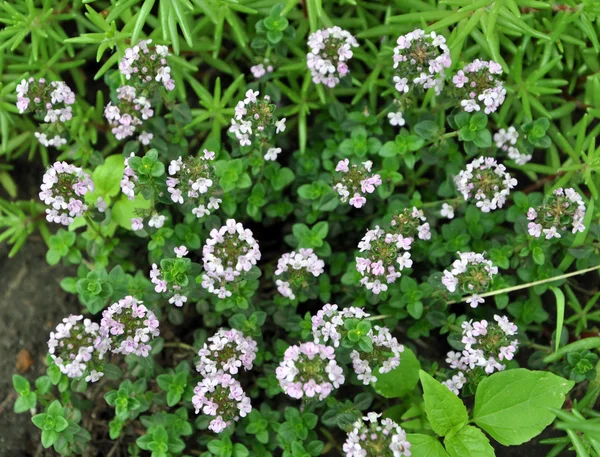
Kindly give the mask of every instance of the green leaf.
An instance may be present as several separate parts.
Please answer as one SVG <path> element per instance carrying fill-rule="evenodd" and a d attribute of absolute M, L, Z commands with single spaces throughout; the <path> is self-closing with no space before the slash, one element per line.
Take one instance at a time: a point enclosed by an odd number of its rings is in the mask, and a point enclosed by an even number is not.
<path fill-rule="evenodd" d="M 104 197 L 114 197 L 120 192 L 120 182 L 123 176 L 124 166 L 124 159 L 122 155 L 116 154 L 106 158 L 103 164 L 97 167 L 92 174 L 95 190 L 93 194 L 96 198 L 99 194 Z"/>
<path fill-rule="evenodd" d="M 451 457 L 494 457 L 495 453 L 487 438 L 482 431 L 475 427 L 471 426 L 466 426 L 457 433 L 451 436 L 447 437 L 444 441 L 445 446 L 448 453 Z"/>
<path fill-rule="evenodd" d="M 564 321 L 565 309 L 565 298 L 564 294 L 560 288 L 555 287 L 551 286 L 550 288 L 554 294 L 556 298 L 556 313 L 557 317 L 556 321 L 555 340 L 555 351 L 557 351 L 560 345 Z"/>
<path fill-rule="evenodd" d="M 438 439 L 430 435 L 416 434 L 407 434 L 407 439 L 411 444 L 411 457 L 448 457 L 448 454 Z"/>
<path fill-rule="evenodd" d="M 419 377 L 420 363 L 412 350 L 406 348 L 401 355 L 400 364 L 397 368 L 387 373 L 377 373 L 377 382 L 373 385 L 376 392 L 386 398 L 400 398 L 412 391 L 419 381 Z"/>
<path fill-rule="evenodd" d="M 12 378 L 13 388 L 14 386 L 15 391 L 21 394 L 28 392 L 29 392 L 30 388 L 30 384 L 28 380 L 22 376 L 15 374 Z"/>
<path fill-rule="evenodd" d="M 564 402 L 566 394 L 572 389 L 575 383 L 548 372 L 515 369 L 496 373 L 482 380 L 477 389 L 473 414 L 473 421 L 503 445 L 517 445 L 528 441 L 542 432 L 555 419 L 555 415 L 548 408 L 560 408 Z"/>
<path fill-rule="evenodd" d="M 422 370 L 420 372 L 420 378 L 424 393 L 425 410 L 428 418 L 433 430 L 440 436 L 445 436 L 460 429 L 468 423 L 468 415 L 466 407 L 461 400 L 446 387 Z"/>

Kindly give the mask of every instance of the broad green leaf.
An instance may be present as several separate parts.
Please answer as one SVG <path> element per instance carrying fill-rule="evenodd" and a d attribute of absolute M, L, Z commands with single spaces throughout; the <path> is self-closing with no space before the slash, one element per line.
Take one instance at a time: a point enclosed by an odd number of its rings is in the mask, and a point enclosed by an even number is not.
<path fill-rule="evenodd" d="M 564 402 L 566 394 L 572 389 L 575 383 L 548 372 L 515 369 L 496 373 L 482 381 L 477 388 L 473 417 L 474 422 L 488 433 L 496 440 L 504 445 L 517 445 L 528 441 L 542 432 L 556 417 L 548 408 L 560 408 Z"/>
<path fill-rule="evenodd" d="M 425 410 L 429 421 L 435 433 L 441 436 L 445 436 L 460 429 L 468 423 L 468 415 L 466 407 L 461 400 L 446 387 L 422 370 L 420 372 L 420 378 L 424 393 Z"/>
<path fill-rule="evenodd" d="M 117 195 L 120 190 L 120 182 L 123 176 L 124 166 L 124 160 L 123 156 L 119 154 L 115 154 L 106 158 L 103 164 L 97 167 L 92 174 L 92 178 L 94 182 L 95 190 L 93 194 L 96 199 L 98 195 L 106 197 L 113 197 Z"/>
<path fill-rule="evenodd" d="M 448 457 L 448 454 L 438 439 L 430 435 L 418 434 L 407 434 L 407 439 L 411 444 L 411 457 Z"/>
<path fill-rule="evenodd" d="M 376 392 L 386 398 L 398 398 L 403 396 L 412 391 L 419 381 L 419 377 L 420 363 L 411 349 L 406 349 L 401 355 L 400 365 L 395 369 L 387 373 L 377 373 L 377 381 L 374 386 Z"/>
<path fill-rule="evenodd" d="M 487 438 L 482 431 L 475 427 L 471 426 L 466 426 L 457 433 L 446 438 L 444 441 L 447 453 L 452 457 L 494 457 L 495 453 Z"/>

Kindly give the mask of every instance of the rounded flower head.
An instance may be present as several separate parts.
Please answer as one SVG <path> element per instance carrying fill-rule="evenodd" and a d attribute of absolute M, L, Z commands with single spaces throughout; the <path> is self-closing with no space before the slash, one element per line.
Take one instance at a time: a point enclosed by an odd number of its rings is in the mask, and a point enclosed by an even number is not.
<path fill-rule="evenodd" d="M 283 359 L 276 371 L 276 375 L 281 387 L 286 394 L 295 399 L 300 399 L 304 397 L 322 400 L 328 396 L 334 389 L 339 387 L 345 380 L 342 368 L 336 362 L 333 348 L 325 345 L 308 342 L 300 345 L 290 346 L 286 351 Z"/>
<path fill-rule="evenodd" d="M 382 184 L 380 175 L 371 173 L 372 161 L 363 162 L 361 166 L 355 165 L 350 165 L 349 159 L 343 159 L 337 165 L 335 171 L 339 173 L 338 177 L 334 179 L 334 184 L 333 188 L 338 194 L 342 202 L 347 202 L 352 206 L 356 208 L 362 208 L 366 203 L 366 196 L 373 193 L 378 186 Z"/>
<path fill-rule="evenodd" d="M 250 89 L 246 92 L 244 100 L 239 101 L 235 108 L 235 114 L 231 121 L 231 125 L 228 131 L 233 133 L 239 142 L 241 146 L 250 146 L 256 141 L 263 140 L 267 142 L 276 134 L 285 131 L 285 118 L 278 120 L 275 114 L 275 106 L 267 94 L 261 99 L 259 92 Z"/>
<path fill-rule="evenodd" d="M 96 347 L 105 349 L 110 348 L 113 353 L 130 354 L 147 357 L 151 349 L 149 341 L 159 336 L 159 322 L 153 312 L 147 309 L 143 302 L 131 296 L 127 296 L 113 304 L 103 312 L 99 330 L 99 336 L 96 342 Z"/>
<path fill-rule="evenodd" d="M 166 258 L 161 260 L 160 267 L 156 264 L 153 264 L 149 275 L 151 281 L 155 286 L 155 292 L 170 295 L 169 303 L 174 304 L 178 307 L 182 307 L 185 302 L 187 302 L 187 297 L 181 292 L 189 284 L 189 270 L 191 266 L 191 260 L 185 257 L 189 252 L 185 246 L 174 247 L 175 258 Z"/>
<path fill-rule="evenodd" d="M 409 237 L 405 238 L 400 233 L 387 233 L 378 226 L 372 230 L 368 230 L 358 245 L 361 254 L 356 257 L 356 269 L 363 277 L 360 282 L 375 295 L 387 290 L 389 284 L 394 283 L 401 275 L 401 271 L 412 266 L 410 251 L 413 239 Z"/>
<path fill-rule="evenodd" d="M 203 248 L 203 267 L 205 272 L 202 276 L 202 287 L 221 298 L 231 296 L 231 291 L 226 288 L 245 272 L 249 272 L 261 257 L 258 242 L 254 239 L 251 231 L 233 219 L 229 219 L 224 226 L 218 229 L 213 229 Z"/>
<path fill-rule="evenodd" d="M 249 397 L 244 392 L 239 382 L 230 375 L 225 373 L 219 373 L 214 376 L 204 378 L 194 389 L 194 394 L 192 402 L 197 415 L 201 410 L 203 414 L 213 417 L 208 428 L 216 433 L 220 433 L 233 422 L 248 415 L 252 409 Z"/>
<path fill-rule="evenodd" d="M 280 294 L 292 300 L 296 299 L 296 294 L 300 292 L 309 293 L 309 289 L 316 284 L 315 278 L 319 277 L 324 271 L 324 262 L 315 255 L 312 249 L 299 249 L 298 252 L 285 253 L 278 261 L 277 268 L 275 272 L 276 282 L 277 287 Z"/>
<path fill-rule="evenodd" d="M 354 423 L 353 428 L 348 434 L 345 442 L 343 448 L 346 457 L 410 457 L 411 453 L 410 448 L 411 444 L 407 439 L 406 432 L 396 423 L 392 420 L 388 418 L 380 420 L 381 414 L 371 412 Z"/>
<path fill-rule="evenodd" d="M 366 385 L 377 382 L 376 373 L 386 373 L 396 368 L 400 365 L 400 355 L 404 350 L 404 346 L 398 343 L 397 339 L 392 336 L 388 328 L 378 326 L 374 326 L 367 335 L 371 341 L 374 349 L 369 353 L 361 353 L 355 350 L 352 351 L 351 356 L 354 371 L 358 374 L 358 379 Z"/>
<path fill-rule="evenodd" d="M 94 343 L 98 336 L 99 325 L 88 319 L 84 319 L 82 315 L 71 315 L 62 321 L 50 335 L 48 346 L 49 353 L 61 372 L 71 378 L 79 378 L 87 374 L 86 381 L 96 382 L 103 374 L 100 361 L 105 351 L 95 349 Z"/>
<path fill-rule="evenodd" d="M 352 48 L 358 47 L 358 43 L 354 37 L 348 32 L 336 26 L 330 28 L 318 30 L 310 35 L 308 41 L 308 46 L 310 50 L 307 56 L 307 64 L 312 76 L 313 82 L 317 84 L 323 84 L 332 88 L 336 86 L 342 78 L 349 73 L 348 61 L 352 58 L 353 54 Z"/>
<path fill-rule="evenodd" d="M 398 38 L 397 45 L 394 49 L 393 64 L 395 75 L 393 79 L 396 90 L 402 94 L 406 93 L 416 87 L 424 89 L 434 88 L 436 95 L 440 93 L 443 86 L 444 76 L 444 69 L 451 66 L 450 52 L 444 37 L 433 32 L 427 34 L 422 29 L 417 29 Z"/>
<path fill-rule="evenodd" d="M 46 210 L 46 219 L 50 222 L 58 223 L 67 226 L 71 224 L 75 217 L 82 216 L 88 211 L 88 206 L 85 202 L 85 195 L 89 192 L 93 192 L 94 188 L 94 184 L 90 176 L 80 168 L 65 162 L 55 162 L 45 173 L 43 177 L 43 182 L 40 187 L 39 197 L 48 207 Z"/>
<path fill-rule="evenodd" d="M 174 89 L 175 85 L 174 81 L 171 77 L 171 70 L 167 62 L 167 57 L 170 55 L 167 47 L 160 45 L 152 45 L 152 40 L 141 40 L 138 44 L 125 50 L 125 54 L 119 63 L 119 70 L 122 75 L 136 87 L 154 89 L 162 86 L 169 91 Z"/>
<path fill-rule="evenodd" d="M 570 231 L 574 233 L 585 231 L 584 220 L 586 211 L 586 207 L 582 197 L 574 188 L 559 188 L 554 190 L 552 195 L 545 199 L 544 203 L 536 208 L 530 208 L 527 214 L 529 220 L 528 229 L 528 233 L 532 236 L 537 238 L 542 237 L 546 239 L 560 238 L 561 234 Z"/>
<path fill-rule="evenodd" d="M 455 75 L 452 79 L 454 90 L 464 111 L 470 112 L 483 110 L 487 114 L 493 113 L 501 106 L 505 99 L 506 93 L 503 83 L 498 77 L 502 72 L 502 67 L 497 63 L 493 61 L 482 61 L 478 59 L 467 65 Z"/>
<path fill-rule="evenodd" d="M 479 157 L 471 162 L 455 179 L 458 190 L 466 201 L 472 200 L 476 200 L 476 206 L 480 208 L 482 212 L 488 212 L 502 207 L 506 201 L 507 197 L 512 189 L 517 185 L 517 180 L 508 173 L 505 166 L 497 162 L 494 158 L 488 157 Z"/>
<path fill-rule="evenodd" d="M 485 259 L 484 254 L 480 254 L 473 252 L 468 252 L 464 253 L 458 252 L 459 259 L 453 262 L 451 270 L 445 270 L 442 278 L 442 282 L 449 292 L 453 293 L 457 292 L 471 295 L 467 301 L 474 308 L 485 301 L 477 295 L 484 292 L 489 288 L 494 276 L 498 272 L 498 268 L 494 266 L 490 260 Z"/>
<path fill-rule="evenodd" d="M 405 239 L 410 239 L 413 241 L 417 238 L 423 240 L 427 240 L 431 239 L 430 227 L 424 215 L 423 211 L 413 207 L 412 209 L 408 208 L 394 215 L 390 224 L 390 233 L 397 235 L 401 235 Z"/>
<path fill-rule="evenodd" d="M 362 319 L 368 317 L 368 313 L 364 312 L 362 308 L 350 307 L 338 310 L 338 305 L 334 304 L 327 304 L 313 316 L 311 320 L 312 324 L 312 335 L 316 344 L 322 343 L 333 344 L 334 347 L 339 347 L 341 339 L 347 332 L 344 323 L 349 319 Z"/>
<path fill-rule="evenodd" d="M 135 87 L 128 85 L 124 85 L 117 88 L 117 103 L 109 102 L 104 111 L 104 116 L 111 127 L 111 131 L 117 140 L 122 140 L 138 133 L 138 141 L 145 145 L 149 144 L 154 135 L 142 130 L 144 125 L 147 120 L 153 117 L 154 111 L 148 98 L 139 94 Z"/>
<path fill-rule="evenodd" d="M 220 329 L 211 337 L 210 337 L 198 354 L 200 358 L 196 368 L 199 373 L 206 377 L 214 376 L 218 373 L 228 373 L 235 376 L 242 367 L 245 370 L 251 370 L 253 366 L 253 362 L 256 357 L 257 349 L 257 344 L 252 338 L 244 336 L 242 332 L 234 329 L 229 330 L 225 329 Z"/>

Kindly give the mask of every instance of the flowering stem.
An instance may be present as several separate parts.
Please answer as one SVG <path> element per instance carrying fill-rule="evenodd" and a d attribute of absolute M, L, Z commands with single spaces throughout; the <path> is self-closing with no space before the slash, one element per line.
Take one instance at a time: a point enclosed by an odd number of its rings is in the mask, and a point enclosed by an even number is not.
<path fill-rule="evenodd" d="M 505 293 L 507 293 L 531 287 L 542 284 L 554 282 L 563 279 L 587 273 L 596 270 L 600 269 L 600 265 L 596 265 L 596 266 L 585 269 L 579 270 L 569 273 L 564 274 L 557 276 L 528 283 L 520 285 L 497 290 L 486 293 L 480 295 L 480 297 L 484 298 Z M 448 304 L 453 304 L 466 301 L 467 296 L 458 301 L 453 300 L 446 303 Z"/>
<path fill-rule="evenodd" d="M 385 315 L 378 315 L 365 318 L 365 320 L 370 321 L 380 320 L 392 317 L 391 315 L 387 315 L 383 314 Z"/>
<path fill-rule="evenodd" d="M 169 348 L 177 348 L 187 350 L 195 353 L 196 349 L 192 346 L 188 344 L 181 342 L 168 342 L 164 344 L 164 347 Z"/>
<path fill-rule="evenodd" d="M 105 237 L 104 236 L 101 232 L 100 228 L 96 222 L 92 220 L 90 216 L 85 216 L 84 218 L 88 227 L 94 232 L 95 232 L 97 236 L 101 238 L 102 240 L 106 241 Z"/>
<path fill-rule="evenodd" d="M 600 337 L 593 337 L 591 338 L 586 338 L 572 343 L 565 346 L 561 348 L 557 351 L 549 355 L 543 359 L 543 363 L 550 363 L 555 362 L 559 360 L 566 354 L 570 352 L 577 351 L 589 350 L 593 349 L 600 348 Z"/>

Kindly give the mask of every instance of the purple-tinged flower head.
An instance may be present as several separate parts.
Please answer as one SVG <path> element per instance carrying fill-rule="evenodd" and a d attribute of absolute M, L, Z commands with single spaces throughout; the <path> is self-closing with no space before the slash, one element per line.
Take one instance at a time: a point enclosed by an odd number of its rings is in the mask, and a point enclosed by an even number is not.
<path fill-rule="evenodd" d="M 150 102 L 150 99 L 139 94 L 135 87 L 128 85 L 124 85 L 117 88 L 117 103 L 109 102 L 104 111 L 104 116 L 108 121 L 111 127 L 111 131 L 117 140 L 122 140 L 131 136 L 139 132 L 138 139 L 143 145 L 148 145 L 153 138 L 153 134 L 142 130 L 145 122 L 154 116 L 154 111 Z"/>
<path fill-rule="evenodd" d="M 491 261 L 486 259 L 484 255 L 486 253 L 481 254 L 473 252 L 458 252 L 459 259 L 455 260 L 450 270 L 444 270 L 444 274 L 442 278 L 442 283 L 450 293 L 461 293 L 471 295 L 466 301 L 475 309 L 480 303 L 484 303 L 484 299 L 478 295 L 487 291 L 493 280 L 493 278 L 498 272 L 498 268 L 493 265 Z"/>
<path fill-rule="evenodd" d="M 240 100 L 235 108 L 235 114 L 231 121 L 229 132 L 233 132 L 241 146 L 251 146 L 256 140 L 263 145 L 267 145 L 275 135 L 285 131 L 286 125 L 285 126 L 286 118 L 278 119 L 275 115 L 275 106 L 267 94 L 261 99 L 259 92 L 250 89 L 246 92 L 244 100 Z"/>
<path fill-rule="evenodd" d="M 413 243 L 416 238 L 423 240 L 430 240 L 431 238 L 430 226 L 425 217 L 423 211 L 415 207 L 407 208 L 394 215 L 390 223 L 390 227 L 389 232 L 394 235 L 402 235 L 403 239 L 407 239 L 410 238 Z"/>
<path fill-rule="evenodd" d="M 202 277 L 202 287 L 222 299 L 232 295 L 231 290 L 227 289 L 244 273 L 250 271 L 261 257 L 258 243 L 253 237 L 252 231 L 244 228 L 242 224 L 230 218 L 223 227 L 211 230 L 210 235 L 203 248 L 203 263 L 204 273 Z"/>
<path fill-rule="evenodd" d="M 509 159 L 513 160 L 518 165 L 523 165 L 527 163 L 532 159 L 532 155 L 527 153 L 522 153 L 517 147 L 517 142 L 519 137 L 519 133 L 514 126 L 511 126 L 507 129 L 501 128 L 493 137 L 496 146 L 506 152 Z"/>
<path fill-rule="evenodd" d="M 513 359 L 519 343 L 516 338 L 518 327 L 505 316 L 494 315 L 494 323 L 484 320 L 476 322 L 470 321 L 465 321 L 461 324 L 462 330 L 462 336 L 461 343 L 465 346 L 462 352 L 449 351 L 446 360 L 452 370 L 457 370 L 457 373 L 444 383 L 447 387 L 457 395 L 462 387 L 469 382 L 476 383 L 481 376 L 489 375 L 496 371 L 503 371 L 506 367 L 505 362 Z"/>
<path fill-rule="evenodd" d="M 350 164 L 349 159 L 345 159 L 338 162 L 335 171 L 340 174 L 334 180 L 334 184 L 333 188 L 338 194 L 343 203 L 347 202 L 352 206 L 356 208 L 361 208 L 366 204 L 366 200 L 365 196 L 373 193 L 378 186 L 382 184 L 380 174 L 371 174 L 372 164 L 371 160 L 364 162 L 359 166 L 354 164 Z"/>
<path fill-rule="evenodd" d="M 368 385 L 377 381 L 377 373 L 387 373 L 396 368 L 400 365 L 400 355 L 404 350 L 404 346 L 400 344 L 395 337 L 393 337 L 387 327 L 381 327 L 376 325 L 371 329 L 367 335 L 371 341 L 374 349 L 369 353 L 361 353 L 354 349 L 350 355 L 352 360 L 353 369 L 356 373 L 358 378 L 364 385 Z"/>
<path fill-rule="evenodd" d="M 277 268 L 275 271 L 276 283 L 279 293 L 290 300 L 295 300 L 297 292 L 308 293 L 316 284 L 315 278 L 319 277 L 324 271 L 324 261 L 318 258 L 312 249 L 301 249 L 297 252 L 285 253 L 278 261 Z"/>
<path fill-rule="evenodd" d="M 276 370 L 276 375 L 281 387 L 286 394 L 295 399 L 300 399 L 304 397 L 311 398 L 325 399 L 333 390 L 338 388 L 345 380 L 342 368 L 335 362 L 334 347 L 308 342 L 300 345 L 291 346 L 285 351 L 284 358 Z"/>
<path fill-rule="evenodd" d="M 152 45 L 151 39 L 141 41 L 136 45 L 125 50 L 125 54 L 119 63 L 119 70 L 122 75 L 135 86 L 141 89 L 147 89 L 152 91 L 162 86 L 169 91 L 174 89 L 175 83 L 171 76 L 171 69 L 167 62 L 167 58 L 170 54 L 167 46 L 157 45 Z"/>
<path fill-rule="evenodd" d="M 460 100 L 460 104 L 464 111 L 471 112 L 483 110 L 486 114 L 494 113 L 501 106 L 505 99 L 506 93 L 503 82 L 497 77 L 502 74 L 502 69 L 501 65 L 493 61 L 482 61 L 478 59 L 468 64 L 453 77 L 452 80 L 457 98 Z"/>
<path fill-rule="evenodd" d="M 542 237 L 546 239 L 561 238 L 561 233 L 563 234 L 569 231 L 573 233 L 582 232 L 585 230 L 584 220 L 586 211 L 586 207 L 582 197 L 574 188 L 559 188 L 554 190 L 551 196 L 547 197 L 539 207 L 533 208 L 529 208 L 527 215 L 529 221 L 528 226 L 528 233 L 532 236 L 537 238 Z"/>
<path fill-rule="evenodd" d="M 348 433 L 347 438 L 343 446 L 345 457 L 378 457 L 382 456 L 391 457 L 411 457 L 411 444 L 407 439 L 407 434 L 397 423 L 388 418 L 380 420 L 381 414 L 370 412 L 365 416 L 358 420 L 353 425 L 353 429 Z"/>
<path fill-rule="evenodd" d="M 245 393 L 240 383 L 229 374 L 225 373 L 217 373 L 216 375 L 204 378 L 194 389 L 194 394 L 192 402 L 197 415 L 200 411 L 205 415 L 213 417 L 208 428 L 216 433 L 220 433 L 233 422 L 238 421 L 241 417 L 245 417 L 251 412 L 252 408 L 249 397 Z"/>
<path fill-rule="evenodd" d="M 480 208 L 482 212 L 489 212 L 503 207 L 510 192 L 517 184 L 517 180 L 508 173 L 505 166 L 497 162 L 494 158 L 488 157 L 480 157 L 475 159 L 467 165 L 466 169 L 462 171 L 455 177 L 455 181 L 458 191 L 462 194 L 465 201 L 476 200 L 476 206 Z"/>
<path fill-rule="evenodd" d="M 112 353 L 125 355 L 134 354 L 138 356 L 147 357 L 152 349 L 148 342 L 160 335 L 159 322 L 153 312 L 147 309 L 143 302 L 132 296 L 126 296 L 103 311 L 98 336 L 95 342 L 95 347 L 105 350 L 109 348 Z"/>
<path fill-rule="evenodd" d="M 395 282 L 401 275 L 401 271 L 412 266 L 412 261 L 409 251 L 414 240 L 409 237 L 405 238 L 400 234 L 387 233 L 378 226 L 372 230 L 368 230 L 358 245 L 361 254 L 356 257 L 356 269 L 363 276 L 360 283 L 373 293 L 378 294 L 387 290 L 389 285 Z"/>
<path fill-rule="evenodd" d="M 331 344 L 335 347 L 339 347 L 341 340 L 348 332 L 344 325 L 347 320 L 352 319 L 356 319 L 360 320 L 370 316 L 368 313 L 364 312 L 362 308 L 353 307 L 349 307 L 339 310 L 337 304 L 327 304 L 311 318 L 312 326 L 312 334 L 315 343 L 320 344 L 320 343 Z"/>
<path fill-rule="evenodd" d="M 125 166 L 123 176 L 120 182 L 121 191 L 129 200 L 133 200 L 135 197 L 136 184 L 138 181 L 138 177 L 133 169 L 129 165 L 129 159 L 136 155 L 132 152 L 129 157 L 124 158 L 124 162 Z"/>
<path fill-rule="evenodd" d="M 176 160 L 172 160 L 168 168 L 169 177 L 167 180 L 167 189 L 173 202 L 186 206 L 191 209 L 191 213 L 195 215 L 199 219 L 210 214 L 212 210 L 218 209 L 222 200 L 214 196 L 217 181 L 214 172 L 214 167 L 212 163 L 215 157 L 215 153 L 205 149 L 202 153 L 196 157 L 189 156 L 185 160 L 180 157 Z"/>
<path fill-rule="evenodd" d="M 41 121 L 41 132 L 35 132 L 35 136 L 42 145 L 57 147 L 67 144 L 63 134 L 65 129 L 63 125 L 72 118 L 72 109 L 70 105 L 75 104 L 75 94 L 64 81 L 53 81 L 49 83 L 44 79 L 35 80 L 33 77 L 21 81 L 17 86 L 17 101 L 16 105 L 20 114 L 31 112 Z"/>
<path fill-rule="evenodd" d="M 39 197 L 48 207 L 46 210 L 46 217 L 47 221 L 61 224 L 67 226 L 71 224 L 75 217 L 83 216 L 88 210 L 88 206 L 84 200 L 86 193 L 94 191 L 94 184 L 90 176 L 80 168 L 65 162 L 55 162 L 45 173 L 43 177 L 43 182 L 40 187 Z"/>
<path fill-rule="evenodd" d="M 269 59 L 264 59 L 264 61 L 255 65 L 250 68 L 250 72 L 251 72 L 255 79 L 261 79 L 266 75 L 273 72 L 275 67 L 270 63 Z"/>
<path fill-rule="evenodd" d="M 349 73 L 348 62 L 352 58 L 353 54 L 352 48 L 358 47 L 358 43 L 353 35 L 337 26 L 319 30 L 311 34 L 308 39 L 308 43 L 309 51 L 307 55 L 307 64 L 312 76 L 313 82 L 317 84 L 323 84 L 331 88 L 335 87 L 340 81 L 345 76 Z"/>
<path fill-rule="evenodd" d="M 394 73 L 393 81 L 396 89 L 400 94 L 404 94 L 415 88 L 429 89 L 434 88 L 436 95 L 442 91 L 445 75 L 443 71 L 451 66 L 450 52 L 445 37 L 434 32 L 426 33 L 422 29 L 417 29 L 398 38 L 397 45 L 394 49 L 393 63 Z"/>
<path fill-rule="evenodd" d="M 190 252 L 184 245 L 174 248 L 175 258 L 171 258 L 161 259 L 160 266 L 155 263 L 152 264 L 152 268 L 149 275 L 151 283 L 155 285 L 154 289 L 156 293 L 169 295 L 169 303 L 181 308 L 187 301 L 187 296 L 183 294 L 182 290 L 189 282 L 188 274 L 191 263 L 191 259 L 184 257 Z"/>
<path fill-rule="evenodd" d="M 228 373 L 235 376 L 242 368 L 245 370 L 251 370 L 257 353 L 257 343 L 252 338 L 244 336 L 243 333 L 235 329 L 227 329 L 221 328 L 211 337 L 208 340 L 198 354 L 200 359 L 196 367 L 197 371 L 204 377 L 210 377 L 222 373 Z"/>
<path fill-rule="evenodd" d="M 98 336 L 99 328 L 98 324 L 93 322 L 89 319 L 84 319 L 82 315 L 71 315 L 62 321 L 50 335 L 48 346 L 51 357 L 62 373 L 71 378 L 79 378 L 86 375 L 86 382 L 95 382 L 103 376 L 102 368 L 100 360 L 105 352 L 101 349 L 95 349 L 94 344 Z"/>

